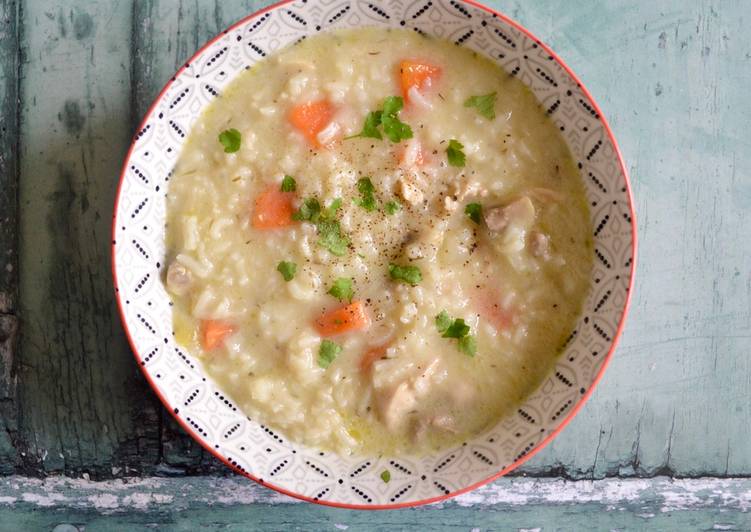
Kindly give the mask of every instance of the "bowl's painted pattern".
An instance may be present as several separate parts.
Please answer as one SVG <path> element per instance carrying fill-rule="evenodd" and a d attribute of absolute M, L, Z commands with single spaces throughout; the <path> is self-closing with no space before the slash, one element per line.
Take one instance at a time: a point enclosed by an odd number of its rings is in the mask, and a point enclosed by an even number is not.
<path fill-rule="evenodd" d="M 570 72 L 541 43 L 510 21 L 474 4 L 450 0 L 400 1 L 360 0 L 300 1 L 276 6 L 239 22 L 200 51 L 169 83 L 148 113 L 125 162 L 113 227 L 113 264 L 123 320 L 136 356 L 152 386 L 170 410 L 196 439 L 235 469 L 286 493 L 330 504 L 374 506 L 413 504 L 437 499 L 471 488 L 515 467 L 536 450 L 569 418 L 589 393 L 613 349 L 627 307 L 635 243 L 628 179 L 613 139 L 596 106 Z M 445 38 L 485 54 L 530 87 L 566 139 L 582 173 L 591 207 L 595 254 L 591 288 L 582 315 L 565 346 L 554 372 L 516 413 L 486 433 L 454 449 L 421 458 L 344 457 L 318 451 L 287 441 L 283 436 L 247 417 L 204 375 L 200 363 L 172 340 L 170 298 L 162 286 L 164 247 L 165 197 L 171 172 L 190 129 L 202 110 L 244 69 L 281 48 L 320 31 L 365 25 L 410 28 L 417 32 Z M 391 474 L 388 484 L 380 478 L 385 469 Z"/>

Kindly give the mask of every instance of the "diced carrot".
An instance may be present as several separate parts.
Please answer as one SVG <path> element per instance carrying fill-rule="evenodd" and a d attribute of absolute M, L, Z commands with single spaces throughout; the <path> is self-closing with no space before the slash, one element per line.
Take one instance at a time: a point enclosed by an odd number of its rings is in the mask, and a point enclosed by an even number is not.
<path fill-rule="evenodd" d="M 442 70 L 441 68 L 422 61 L 410 60 L 403 60 L 400 64 L 400 78 L 402 93 L 405 101 L 409 101 L 408 93 L 411 87 L 415 87 L 421 91 L 428 88 L 441 76 Z"/>
<path fill-rule="evenodd" d="M 500 295 L 495 291 L 486 289 L 476 292 L 474 299 L 474 305 L 481 318 L 490 323 L 498 331 L 509 329 L 513 325 L 515 313 L 513 309 L 502 306 Z"/>
<path fill-rule="evenodd" d="M 323 130 L 330 121 L 334 113 L 334 108 L 331 103 L 326 100 L 319 100 L 296 105 L 292 108 L 289 114 L 289 122 L 306 137 L 310 143 L 315 146 L 320 147 L 317 137 L 318 133 Z"/>
<path fill-rule="evenodd" d="M 234 332 L 235 328 L 232 324 L 219 320 L 203 320 L 201 324 L 201 341 L 203 349 L 207 351 L 211 351 L 220 346 L 224 339 L 229 335 Z"/>
<path fill-rule="evenodd" d="M 294 223 L 292 216 L 294 212 L 294 204 L 295 194 L 292 192 L 283 192 L 278 185 L 271 185 L 258 195 L 255 201 L 254 210 L 252 217 L 252 224 L 254 228 L 261 229 L 272 229 L 289 226 Z"/>
<path fill-rule="evenodd" d="M 336 309 L 323 313 L 315 322 L 315 326 L 318 332 L 322 336 L 334 336 L 346 332 L 366 329 L 370 324 L 370 320 L 367 314 L 363 301 L 353 301 L 352 303 Z"/>
<path fill-rule="evenodd" d="M 388 346 L 383 345 L 376 347 L 372 348 L 365 352 L 361 358 L 359 364 L 359 368 L 361 373 L 366 374 L 371 370 L 373 363 L 385 356 L 386 352 Z"/>

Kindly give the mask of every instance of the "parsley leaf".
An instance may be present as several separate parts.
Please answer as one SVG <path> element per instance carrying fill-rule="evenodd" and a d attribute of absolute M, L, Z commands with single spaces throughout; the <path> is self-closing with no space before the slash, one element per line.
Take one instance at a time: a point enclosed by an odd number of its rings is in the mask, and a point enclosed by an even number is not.
<path fill-rule="evenodd" d="M 220 143 L 224 146 L 224 153 L 232 153 L 236 152 L 240 149 L 241 143 L 241 133 L 236 129 L 232 128 L 224 131 L 220 133 L 218 139 Z"/>
<path fill-rule="evenodd" d="M 384 470 L 381 474 L 380 477 L 384 483 L 388 483 L 390 481 L 391 477 L 390 473 L 388 470 Z"/>
<path fill-rule="evenodd" d="M 451 139 L 447 148 L 446 151 L 449 165 L 457 167 L 461 167 L 465 166 L 465 155 L 462 150 L 464 147 L 460 142 L 455 139 Z"/>
<path fill-rule="evenodd" d="M 296 191 L 296 183 L 295 179 L 291 176 L 285 175 L 282 181 L 281 186 L 281 192 L 292 192 Z"/>
<path fill-rule="evenodd" d="M 443 338 L 453 338 L 458 340 L 458 346 L 459 350 L 471 357 L 475 356 L 477 349 L 477 344 L 476 337 L 470 334 L 470 328 L 462 318 L 452 319 L 444 309 L 435 318 L 436 327 Z"/>
<path fill-rule="evenodd" d="M 478 203 L 470 203 L 465 206 L 464 213 L 475 223 L 479 225 L 481 223 L 482 215 L 482 206 Z"/>
<path fill-rule="evenodd" d="M 292 215 L 293 220 L 300 221 L 309 221 L 313 223 L 317 222 L 320 216 L 321 210 L 320 204 L 316 198 L 309 198 L 304 200 L 298 211 Z"/>
<path fill-rule="evenodd" d="M 406 139 L 412 138 L 413 134 L 411 127 L 407 124 L 399 120 L 398 115 L 404 104 L 403 97 L 392 96 L 385 99 L 381 110 L 373 111 L 366 116 L 362 131 L 359 134 L 344 138 L 345 140 L 358 137 L 382 139 L 381 133 L 377 127 L 382 126 L 383 132 L 392 142 L 396 143 Z"/>
<path fill-rule="evenodd" d="M 436 317 L 435 320 L 438 331 L 443 334 L 448 329 L 452 322 L 451 318 L 449 316 L 446 310 L 442 310 Z"/>
<path fill-rule="evenodd" d="M 413 286 L 415 286 L 421 282 L 422 276 L 420 269 L 414 266 L 400 266 L 391 262 L 389 265 L 389 272 L 391 279 L 398 281 L 402 281 Z"/>
<path fill-rule="evenodd" d="M 385 99 L 383 107 L 383 112 L 381 120 L 384 133 L 392 142 L 396 143 L 406 139 L 412 138 L 413 134 L 411 128 L 408 124 L 401 122 L 397 116 L 398 112 L 403 108 L 403 98 L 394 96 Z"/>
<path fill-rule="evenodd" d="M 496 116 L 494 108 L 497 94 L 496 91 L 485 95 L 478 95 L 468 98 L 464 103 L 464 107 L 475 107 L 478 113 L 488 119 L 493 120 Z"/>
<path fill-rule="evenodd" d="M 316 225 L 319 237 L 318 244 L 327 249 L 334 255 L 341 256 L 345 254 L 350 241 L 342 232 L 339 222 L 335 218 L 336 214 L 342 203 L 341 197 L 334 199 L 328 207 L 322 208 L 319 202 L 316 198 L 307 198 L 303 203 L 298 211 L 292 215 L 293 220 L 300 221 L 308 221 Z"/>
<path fill-rule="evenodd" d="M 285 281 L 289 282 L 294 278 L 296 271 L 297 266 L 294 262 L 282 261 L 278 263 L 277 269 L 281 274 Z"/>
<path fill-rule="evenodd" d="M 321 342 L 319 349 L 318 364 L 320 367 L 325 369 L 329 367 L 329 366 L 342 351 L 342 347 L 332 341 L 326 339 Z"/>
<path fill-rule="evenodd" d="M 394 214 L 401 209 L 401 205 L 398 201 L 394 200 L 387 202 L 385 206 L 385 210 L 388 215 L 392 215 Z"/>
<path fill-rule="evenodd" d="M 476 353 L 477 349 L 477 344 L 476 337 L 472 335 L 468 335 L 459 339 L 458 346 L 460 350 L 470 357 L 474 357 Z"/>
<path fill-rule="evenodd" d="M 375 189 L 374 185 L 369 177 L 363 177 L 357 181 L 357 188 L 362 197 L 358 200 L 355 200 L 355 203 L 363 208 L 367 211 L 372 211 L 376 209 L 376 200 L 374 195 Z"/>
<path fill-rule="evenodd" d="M 318 244 L 327 249 L 333 254 L 337 256 L 343 256 L 346 252 L 350 243 L 349 238 L 342 234 L 340 225 L 338 221 L 325 219 L 319 221 L 317 225 L 318 233 L 319 237 Z"/>
<path fill-rule="evenodd" d="M 351 303 L 354 293 L 352 286 L 353 282 L 352 278 L 338 278 L 327 292 L 329 294 L 341 301 L 346 300 Z"/>
<path fill-rule="evenodd" d="M 341 206 L 342 202 L 341 198 L 335 198 L 330 204 L 330 205 L 322 210 L 320 218 L 325 221 L 329 221 L 334 219 L 338 210 Z"/>
<path fill-rule="evenodd" d="M 371 138 L 382 139 L 382 136 L 377 127 L 381 125 L 382 115 L 382 111 L 372 111 L 366 116 L 362 131 L 358 134 L 347 137 L 343 140 L 347 140 L 353 138 Z"/>

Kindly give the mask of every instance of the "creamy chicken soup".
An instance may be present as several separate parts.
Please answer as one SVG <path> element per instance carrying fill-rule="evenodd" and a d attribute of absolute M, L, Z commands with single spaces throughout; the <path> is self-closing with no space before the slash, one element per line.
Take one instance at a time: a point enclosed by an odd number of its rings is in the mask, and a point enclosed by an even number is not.
<path fill-rule="evenodd" d="M 572 330 L 587 289 L 593 253 L 584 187 L 563 138 L 528 88 L 490 61 L 454 44 L 406 31 L 372 29 L 329 33 L 309 38 L 255 65 L 241 75 L 210 106 L 194 126 L 169 184 L 166 285 L 174 300 L 174 330 L 177 341 L 202 360 L 208 373 L 249 417 L 280 431 L 293 441 L 342 453 L 419 454 L 458 443 L 489 427 L 516 408 L 547 377 Z"/>

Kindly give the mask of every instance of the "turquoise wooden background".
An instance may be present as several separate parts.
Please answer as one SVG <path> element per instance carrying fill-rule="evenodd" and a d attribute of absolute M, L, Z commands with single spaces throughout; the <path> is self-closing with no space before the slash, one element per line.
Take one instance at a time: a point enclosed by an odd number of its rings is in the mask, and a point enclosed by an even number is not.
<path fill-rule="evenodd" d="M 641 486 L 639 494 L 655 503 L 653 519 L 637 515 L 649 503 L 620 494 L 626 513 L 614 513 L 607 500 L 579 505 L 544 496 L 517 507 L 500 495 L 522 489 L 512 480 L 502 480 L 473 499 L 425 509 L 384 514 L 360 514 L 287 503 L 251 487 L 251 498 L 220 509 L 197 501 L 192 522 L 163 507 L 129 505 L 114 492 L 118 477 L 186 477 L 157 491 L 185 493 L 205 476 L 225 471 L 180 432 L 147 388 L 132 359 L 114 309 L 109 268 L 109 227 L 119 168 L 136 125 L 163 84 L 200 45 L 234 21 L 268 3 L 260 1 L 116 0 L 0 0 L 0 423 L 0 474 L 9 479 L 0 489 L 0 529 L 10 526 L 49 527 L 62 522 L 118 527 L 160 521 L 189 529 L 191 523 L 237 524 L 259 519 L 269 528 L 372 524 L 454 528 L 575 527 L 578 522 L 604 527 L 708 527 L 726 522 L 739 529 L 751 529 L 751 434 L 751 63 L 751 1 L 537 1 L 488 0 L 487 4 L 517 19 L 553 47 L 585 82 L 613 127 L 632 177 L 639 226 L 640 248 L 633 306 L 620 347 L 593 398 L 557 440 L 514 474 L 542 477 L 541 485 L 598 479 L 614 490 Z M 40 501 L 31 478 L 55 474 L 91 480 L 93 485 L 67 489 L 79 498 Z M 695 479 L 697 506 L 688 505 L 667 522 L 662 501 L 673 496 L 665 477 Z M 89 490 L 108 490 L 126 514 L 92 503 Z M 730 498 L 713 503 L 706 486 L 716 478 L 730 479 L 719 490 Z M 652 487 L 633 483 L 657 476 Z"/>

